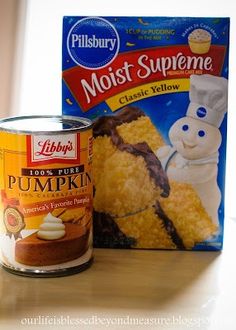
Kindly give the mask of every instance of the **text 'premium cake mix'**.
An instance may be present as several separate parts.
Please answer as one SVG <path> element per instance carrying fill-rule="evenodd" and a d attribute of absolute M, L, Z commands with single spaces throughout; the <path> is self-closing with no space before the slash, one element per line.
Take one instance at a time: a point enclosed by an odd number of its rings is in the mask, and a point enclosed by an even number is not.
<path fill-rule="evenodd" d="M 91 121 L 87 119 L 64 116 L 27 116 L 4 119 L 0 121 L 0 170 L 1 174 L 0 183 L 1 194 L 0 199 L 0 261 L 6 269 L 15 273 L 31 276 L 58 276 L 78 272 L 88 267 L 92 259 L 92 198 L 93 188 L 91 168 L 92 160 L 92 137 Z"/>
<path fill-rule="evenodd" d="M 89 117 L 93 122 L 94 150 L 94 245 L 100 247 L 175 249 L 218 250 L 222 249 L 224 212 L 224 185 L 227 115 L 229 18 L 121 17 L 71 17 L 64 17 L 63 26 L 63 60 L 62 105 L 64 114 Z"/>

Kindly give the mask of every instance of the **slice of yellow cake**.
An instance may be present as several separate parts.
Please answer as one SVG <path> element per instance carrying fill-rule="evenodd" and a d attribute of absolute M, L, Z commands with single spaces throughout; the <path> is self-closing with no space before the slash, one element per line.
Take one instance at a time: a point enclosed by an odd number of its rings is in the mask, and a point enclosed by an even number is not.
<path fill-rule="evenodd" d="M 215 233 L 217 229 L 204 208 L 197 194 L 191 185 L 174 182 L 169 183 L 168 178 L 154 152 L 165 144 L 161 135 L 154 126 L 149 118 L 137 107 L 130 106 L 123 109 L 113 116 L 100 117 L 94 125 L 94 180 L 95 184 L 94 207 L 94 230 L 95 242 L 95 246 L 103 246 L 103 240 L 101 236 L 104 236 L 104 246 L 169 249 L 191 249 L 198 243 L 205 240 Z M 109 244 L 109 237 L 112 238 Z"/>
<path fill-rule="evenodd" d="M 190 184 L 180 183 L 173 181 L 170 184 L 171 188 L 168 198 L 160 198 L 160 204 L 162 208 L 165 213 L 173 222 L 175 227 L 183 241 L 186 248 L 191 249 L 196 243 L 204 241 L 212 235 L 217 231 L 217 227 L 212 221 L 210 217 L 203 206 L 199 197 L 196 192 Z"/>

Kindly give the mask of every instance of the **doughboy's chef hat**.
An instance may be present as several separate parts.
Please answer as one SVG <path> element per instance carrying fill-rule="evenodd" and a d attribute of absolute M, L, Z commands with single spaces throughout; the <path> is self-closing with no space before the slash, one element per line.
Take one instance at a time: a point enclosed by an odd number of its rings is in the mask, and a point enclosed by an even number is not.
<path fill-rule="evenodd" d="M 216 127 L 220 127 L 227 109 L 227 89 L 228 83 L 226 78 L 213 76 L 208 74 L 202 75 L 191 75 L 190 80 L 190 103 L 186 115 L 205 122 L 212 125 Z"/>

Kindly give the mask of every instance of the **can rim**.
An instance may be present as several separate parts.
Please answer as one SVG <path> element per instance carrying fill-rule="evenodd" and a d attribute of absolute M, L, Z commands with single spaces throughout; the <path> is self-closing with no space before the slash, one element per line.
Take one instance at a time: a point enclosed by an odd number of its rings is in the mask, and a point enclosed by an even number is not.
<path fill-rule="evenodd" d="M 1 261 L 0 266 L 1 266 L 7 271 L 11 273 L 16 275 L 28 277 L 43 278 L 47 278 L 67 276 L 82 272 L 89 268 L 92 264 L 94 260 L 93 252 L 92 251 L 92 246 L 91 248 L 91 256 L 88 260 L 81 264 L 76 266 L 65 268 L 60 268 L 53 270 L 38 270 L 37 267 L 34 269 L 23 268 L 15 267 L 12 265 L 8 265 Z"/>
<path fill-rule="evenodd" d="M 25 115 L 21 116 L 18 116 L 8 117 L 1 119 L 0 120 L 0 131 L 1 131 L 18 134 L 42 135 L 46 135 L 64 134 L 68 133 L 81 131 L 86 130 L 92 127 L 92 122 L 90 119 L 81 117 L 74 116 L 58 115 Z M 9 123 L 22 120 L 29 120 L 32 119 L 58 119 L 58 124 L 60 118 L 62 125 L 65 120 L 65 124 L 70 121 L 73 121 L 74 123 L 83 124 L 83 126 L 73 127 L 63 129 L 47 130 L 40 130 L 21 129 L 8 127 L 4 127 L 3 124 L 9 122 Z"/>

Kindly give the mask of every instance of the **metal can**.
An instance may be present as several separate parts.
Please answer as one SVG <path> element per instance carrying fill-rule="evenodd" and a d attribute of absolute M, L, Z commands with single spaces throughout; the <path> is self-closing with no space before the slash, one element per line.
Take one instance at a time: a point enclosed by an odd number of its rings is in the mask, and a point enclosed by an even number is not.
<path fill-rule="evenodd" d="M 1 192 L 0 205 L 0 259 L 3 267 L 9 271 L 20 275 L 45 277 L 66 275 L 79 272 L 89 267 L 92 261 L 92 197 L 93 193 L 92 170 L 92 145 L 93 141 L 91 120 L 85 118 L 65 116 L 20 116 L 0 120 L 0 188 Z"/>

